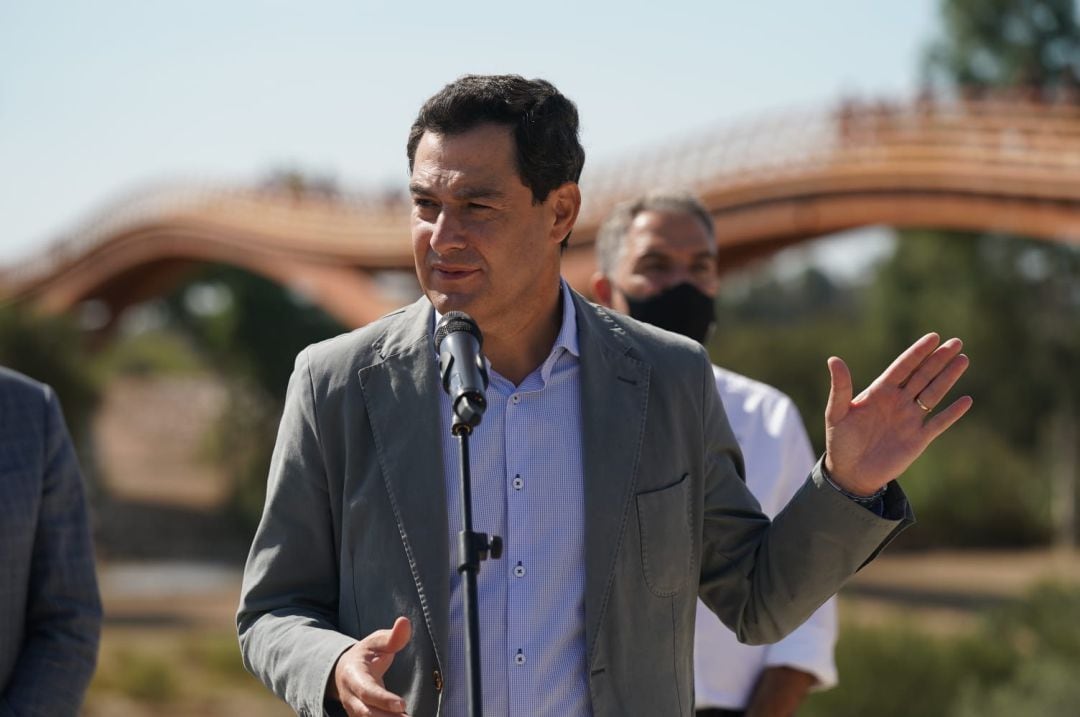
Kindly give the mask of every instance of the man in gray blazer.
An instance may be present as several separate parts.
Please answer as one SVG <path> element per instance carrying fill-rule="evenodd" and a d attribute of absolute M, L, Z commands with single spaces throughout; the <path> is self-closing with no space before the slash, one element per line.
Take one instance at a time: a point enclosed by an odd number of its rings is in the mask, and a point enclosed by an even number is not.
<path fill-rule="evenodd" d="M 850 375 L 839 358 L 828 362 L 833 386 L 827 413 L 827 454 L 776 521 L 767 520 L 742 481 L 742 460 L 717 396 L 710 362 L 700 345 L 588 304 L 560 280 L 560 255 L 580 210 L 579 176 L 583 160 L 574 105 L 547 82 L 511 76 L 466 76 L 447 86 L 421 107 L 408 141 L 414 258 L 425 298 L 362 329 L 308 348 L 297 358 L 271 467 L 265 511 L 249 555 L 237 621 L 247 667 L 302 715 L 464 715 L 462 582 L 456 572 L 456 445 L 449 434 L 449 405 L 440 387 L 432 334 L 438 314 L 468 311 L 482 328 L 489 367 L 488 412 L 474 435 L 472 456 L 477 529 L 504 536 L 507 555 L 484 564 L 478 579 L 485 714 L 690 715 L 693 707 L 691 645 L 698 594 L 744 641 L 772 642 L 795 628 L 913 517 L 894 478 L 971 405 L 967 397 L 927 417 L 968 365 L 958 342 L 928 335 L 916 343 L 854 401 Z"/>
<path fill-rule="evenodd" d="M 0 366 L 0 717 L 54 717 L 76 714 L 95 667 L 100 628 L 101 612 L 81 474 L 56 396 L 50 388 Z"/>

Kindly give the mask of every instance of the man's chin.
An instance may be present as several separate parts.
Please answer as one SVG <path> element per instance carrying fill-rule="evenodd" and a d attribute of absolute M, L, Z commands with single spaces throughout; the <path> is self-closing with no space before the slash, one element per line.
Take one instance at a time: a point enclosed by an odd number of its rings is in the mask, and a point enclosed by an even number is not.
<path fill-rule="evenodd" d="M 432 289 L 425 292 L 428 299 L 439 313 L 444 315 L 452 311 L 460 311 L 471 314 L 473 313 L 470 309 L 475 305 L 474 296 L 457 293 L 448 293 Z"/>

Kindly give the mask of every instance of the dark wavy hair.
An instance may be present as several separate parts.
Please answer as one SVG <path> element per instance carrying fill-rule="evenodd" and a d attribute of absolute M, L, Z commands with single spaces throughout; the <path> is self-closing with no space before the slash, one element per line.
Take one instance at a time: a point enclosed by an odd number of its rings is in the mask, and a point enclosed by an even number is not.
<path fill-rule="evenodd" d="M 550 83 L 541 79 L 527 80 L 518 75 L 465 75 L 447 85 L 425 102 L 410 129 L 407 145 L 408 166 L 412 172 L 417 147 L 423 134 L 428 131 L 444 135 L 462 134 L 481 124 L 492 123 L 511 127 L 515 142 L 517 171 L 524 185 L 531 190 L 535 205 L 545 201 L 552 190 L 567 182 L 579 180 L 585 157 L 579 138 L 579 120 L 576 106 Z"/>

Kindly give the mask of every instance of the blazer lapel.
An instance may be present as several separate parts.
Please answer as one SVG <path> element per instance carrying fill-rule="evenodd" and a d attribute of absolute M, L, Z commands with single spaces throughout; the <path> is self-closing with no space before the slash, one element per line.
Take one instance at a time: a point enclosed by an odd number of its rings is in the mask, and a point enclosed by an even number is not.
<path fill-rule="evenodd" d="M 432 307 L 425 298 L 405 309 L 388 330 L 378 349 L 384 360 L 360 371 L 360 381 L 370 421 L 382 474 L 423 607 L 428 629 L 433 638 L 437 660 L 445 670 L 448 635 L 449 580 L 447 507 L 439 426 L 438 373 L 431 337 Z"/>
<path fill-rule="evenodd" d="M 621 330 L 604 310 L 575 296 L 581 352 L 581 400 L 584 438 L 583 459 L 585 491 L 586 539 L 586 636 L 590 668 L 594 667 L 595 644 L 610 590 L 615 561 L 624 532 L 624 525 L 634 491 L 646 413 L 650 372 L 649 367 L 631 355 L 631 349 Z"/>

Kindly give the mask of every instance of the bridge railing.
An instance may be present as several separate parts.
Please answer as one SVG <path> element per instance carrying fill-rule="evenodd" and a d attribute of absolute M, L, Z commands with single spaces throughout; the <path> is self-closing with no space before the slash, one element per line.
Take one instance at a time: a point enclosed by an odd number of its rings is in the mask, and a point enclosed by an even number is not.
<path fill-rule="evenodd" d="M 779 180 L 828 171 L 856 173 L 870 166 L 892 172 L 905 167 L 931 171 L 945 163 L 987 163 L 1055 177 L 1058 193 L 1080 196 L 1080 103 L 1044 104 L 1022 97 L 923 97 L 902 101 L 846 100 L 826 109 L 797 107 L 732 124 L 708 127 L 614 161 L 588 167 L 582 179 L 584 204 L 579 225 L 595 225 L 615 202 L 658 186 L 688 189 L 699 193 L 722 191 L 741 186 L 760 187 Z M 43 253 L 0 272 L 0 285 L 22 285 L 71 264 L 111 238 L 138 226 L 172 217 L 232 213 L 246 221 L 298 230 L 295 242 L 321 232 L 328 237 L 346 215 L 365 232 L 362 236 L 332 236 L 335 242 L 378 242 L 401 228 L 404 209 L 395 197 L 308 191 L 288 186 L 245 188 L 209 182 L 172 182 L 156 184 L 110 203 L 56 239 Z"/>
<path fill-rule="evenodd" d="M 836 140 L 835 124 L 829 111 L 796 109 L 732 125 L 704 129 L 617 161 L 600 166 L 584 175 L 582 181 L 586 203 L 582 215 L 591 218 L 597 213 L 605 211 L 613 202 L 655 187 L 693 189 L 725 179 L 744 176 L 748 173 L 772 174 L 819 162 L 833 154 Z"/>
<path fill-rule="evenodd" d="M 584 221 L 597 220 L 615 202 L 658 186 L 702 191 L 832 169 L 889 163 L 916 162 L 929 158 L 963 161 L 1018 162 L 1028 166 L 1080 171 L 1080 104 L 1067 103 L 1049 104 L 1014 98 L 919 97 L 905 102 L 847 100 L 825 110 L 796 108 L 736 124 L 695 131 L 681 138 L 588 171 L 582 180 L 586 204 L 582 213 Z"/>
<path fill-rule="evenodd" d="M 303 205 L 310 213 L 322 215 L 331 220 L 335 214 L 356 213 L 377 218 L 391 213 L 400 214 L 402 199 L 385 194 L 348 194 L 339 192 L 307 191 L 281 186 L 245 187 L 203 180 L 171 180 L 156 182 L 119 196 L 49 241 L 45 249 L 21 261 L 0 269 L 0 286 L 12 287 L 27 284 L 40 277 L 46 276 L 88 254 L 101 244 L 136 227 L 184 216 L 196 217 L 211 211 L 227 211 L 243 203 L 263 205 L 278 208 Z"/>

